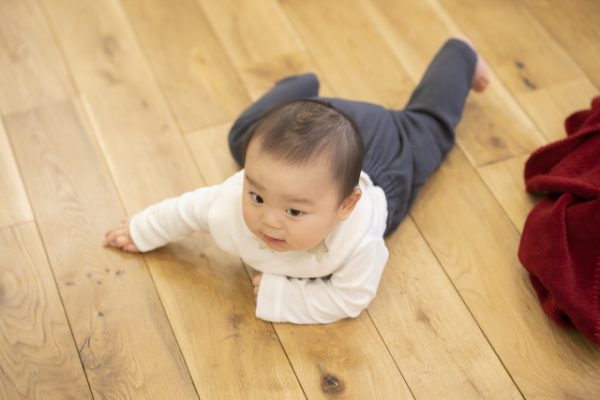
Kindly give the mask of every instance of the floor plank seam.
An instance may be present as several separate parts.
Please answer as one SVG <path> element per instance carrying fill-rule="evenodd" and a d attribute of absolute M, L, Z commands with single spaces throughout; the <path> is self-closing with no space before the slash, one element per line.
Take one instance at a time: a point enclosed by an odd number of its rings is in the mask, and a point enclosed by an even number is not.
<path fill-rule="evenodd" d="M 416 222 L 413 217 L 409 214 L 420 235 L 422 236 L 430 250 L 431 253 L 435 258 L 439 267 L 442 271 L 448 281 L 452 286 L 456 295 L 460 300 L 464 309 L 466 309 L 471 319 L 475 324 L 491 350 L 493 351 L 495 356 L 515 387 L 524 399 L 526 398 L 522 390 L 519 386 L 502 359 L 486 333 L 483 329 L 473 312 L 464 299 L 461 293 L 458 289 L 448 273 L 442 262 L 435 251 L 427 237 Z"/>

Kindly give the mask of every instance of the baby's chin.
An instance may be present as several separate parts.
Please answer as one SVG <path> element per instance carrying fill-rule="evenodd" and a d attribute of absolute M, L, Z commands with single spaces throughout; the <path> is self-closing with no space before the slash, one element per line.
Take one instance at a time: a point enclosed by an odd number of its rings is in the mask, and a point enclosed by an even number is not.
<path fill-rule="evenodd" d="M 290 249 L 286 251 L 307 252 L 313 252 L 317 251 L 320 247 L 324 246 L 324 242 L 325 238 L 315 242 L 308 243 L 304 243 L 301 245 L 295 246 L 292 244 L 290 244 L 289 248 Z"/>
<path fill-rule="evenodd" d="M 271 243 L 268 241 L 263 241 L 271 250 L 282 253 L 289 252 L 308 252 L 312 251 L 317 248 L 321 245 L 322 241 L 320 241 L 314 244 L 312 243 L 300 245 L 295 245 L 286 241 L 282 243 Z"/>

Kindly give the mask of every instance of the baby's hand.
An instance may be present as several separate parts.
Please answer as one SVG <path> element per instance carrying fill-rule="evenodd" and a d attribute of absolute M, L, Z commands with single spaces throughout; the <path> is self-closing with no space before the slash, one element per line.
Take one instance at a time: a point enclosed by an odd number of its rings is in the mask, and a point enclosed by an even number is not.
<path fill-rule="evenodd" d="M 139 252 L 139 250 L 133 241 L 130 235 L 129 230 L 129 219 L 124 219 L 121 223 L 110 229 L 105 235 L 104 239 L 102 243 L 104 247 L 114 247 L 126 252 L 133 252 L 131 253 Z"/>
<path fill-rule="evenodd" d="M 253 277 L 252 282 L 254 288 L 254 292 L 255 298 L 257 298 L 259 290 L 260 284 L 263 274 L 262 272 L 257 274 Z"/>

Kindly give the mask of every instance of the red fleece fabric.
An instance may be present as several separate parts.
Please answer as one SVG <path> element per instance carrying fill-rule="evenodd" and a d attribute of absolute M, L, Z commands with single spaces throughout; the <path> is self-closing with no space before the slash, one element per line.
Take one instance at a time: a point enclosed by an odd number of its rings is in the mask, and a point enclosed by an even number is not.
<path fill-rule="evenodd" d="M 547 145 L 534 152 L 525 164 L 525 183 L 528 192 L 545 194 L 529 214 L 524 227 L 519 250 L 519 259 L 529 273 L 531 281 L 545 313 L 561 326 L 575 328 L 592 341 L 600 345 L 600 96 L 593 99 L 591 109 L 577 112 L 568 117 L 565 122 L 567 138 Z"/>

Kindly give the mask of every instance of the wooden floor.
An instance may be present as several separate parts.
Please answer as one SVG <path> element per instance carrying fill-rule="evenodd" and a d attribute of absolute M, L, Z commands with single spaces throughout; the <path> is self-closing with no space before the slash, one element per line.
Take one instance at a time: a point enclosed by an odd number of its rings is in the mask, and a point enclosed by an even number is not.
<path fill-rule="evenodd" d="M 600 391 L 600 350 L 578 334 L 556 327 L 542 312 L 516 255 L 523 223 L 535 199 L 523 193 L 522 166 L 531 150 L 563 136 L 562 120 L 573 111 L 587 107 L 600 86 L 600 2 L 545 0 L 364 0 L 0 0 L 0 374 L 0 399 L 248 399 L 345 398 L 368 399 L 598 399 Z M 410 215 L 388 240 L 391 255 L 377 298 L 361 317 L 325 326 L 276 325 L 255 319 L 252 285 L 240 260 L 220 252 L 208 237 L 200 235 L 141 257 L 104 249 L 100 244 L 104 231 L 118 220 L 157 200 L 221 180 L 235 170 L 224 140 L 235 115 L 282 76 L 311 70 L 319 73 L 324 94 L 376 102 L 392 107 L 402 107 L 430 59 L 450 34 L 467 34 L 493 67 L 494 83 L 484 95 L 472 95 L 458 131 L 458 145 L 422 192 Z"/>

